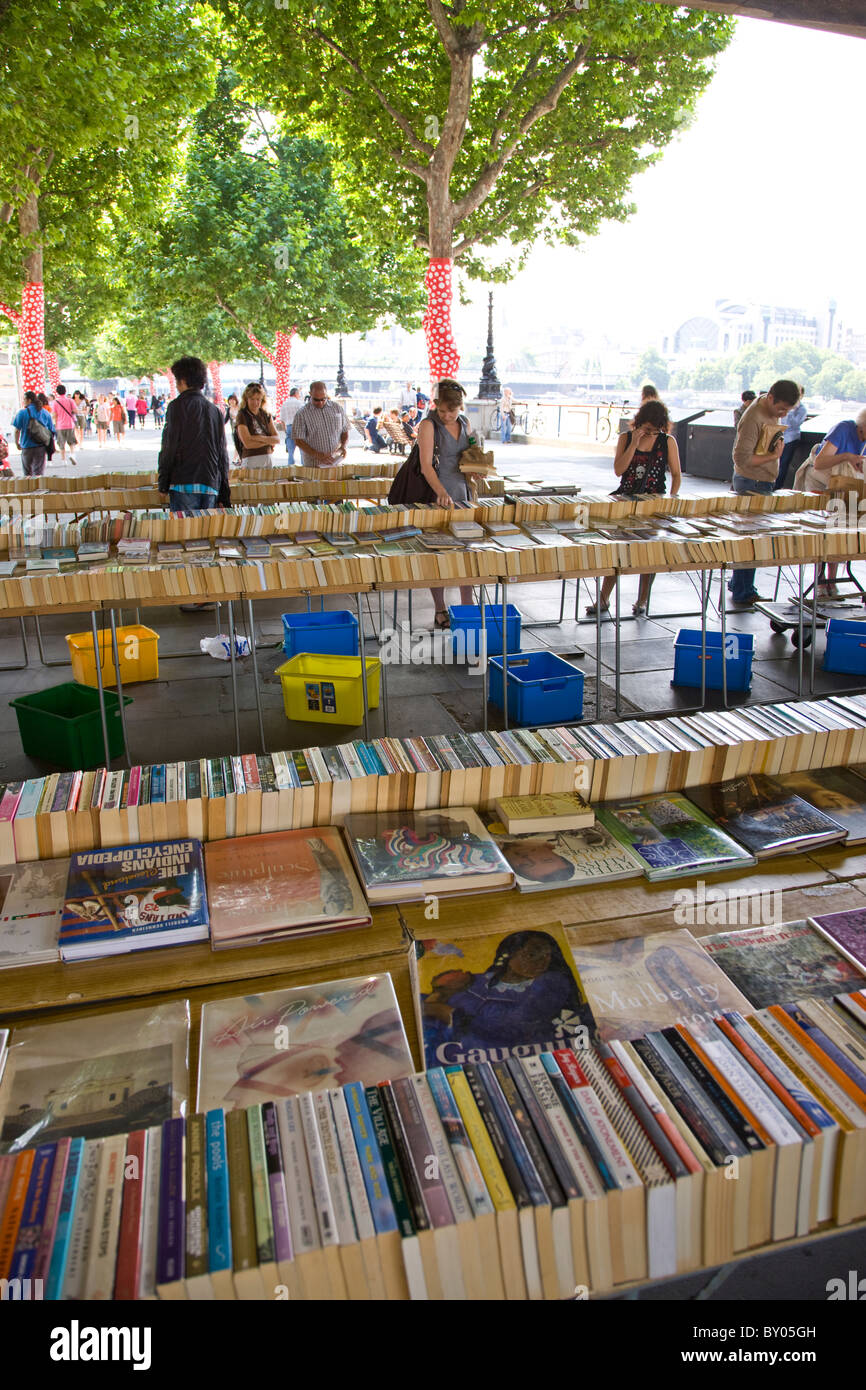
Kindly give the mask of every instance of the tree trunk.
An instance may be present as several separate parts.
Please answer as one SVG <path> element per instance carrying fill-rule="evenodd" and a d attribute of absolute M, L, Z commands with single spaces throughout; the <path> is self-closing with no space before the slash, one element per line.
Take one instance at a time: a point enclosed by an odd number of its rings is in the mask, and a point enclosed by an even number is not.
<path fill-rule="evenodd" d="M 44 355 L 45 359 L 45 368 L 48 380 L 52 387 L 56 388 L 60 381 L 60 374 L 58 356 L 56 352 L 50 350 L 46 350 Z"/>
<path fill-rule="evenodd" d="M 290 385 L 291 349 L 295 328 L 288 333 L 278 330 L 276 334 L 276 347 L 274 359 L 274 363 L 276 370 L 276 387 L 275 410 L 278 414 L 289 393 Z"/>
<path fill-rule="evenodd" d="M 212 383 L 214 403 L 220 406 L 224 406 L 224 399 L 222 391 L 220 370 L 222 364 L 218 361 L 212 361 L 208 363 Z"/>
<path fill-rule="evenodd" d="M 175 378 L 170 368 L 166 368 L 166 373 L 169 383 L 169 400 L 173 399 L 177 396 L 176 382 Z"/>
<path fill-rule="evenodd" d="M 450 258 L 439 258 L 431 256 L 424 282 L 428 293 L 428 303 L 423 322 L 427 345 L 431 391 L 440 380 L 455 377 L 459 369 L 460 359 L 453 336 L 451 323 L 452 279 L 453 264 Z"/>
<path fill-rule="evenodd" d="M 24 390 L 45 391 L 44 327 L 44 294 L 42 245 L 38 240 L 39 228 L 38 202 L 35 194 L 31 192 L 19 210 L 19 227 L 22 238 L 34 241 L 33 248 L 24 258 L 25 283 L 22 290 L 21 361 Z"/>

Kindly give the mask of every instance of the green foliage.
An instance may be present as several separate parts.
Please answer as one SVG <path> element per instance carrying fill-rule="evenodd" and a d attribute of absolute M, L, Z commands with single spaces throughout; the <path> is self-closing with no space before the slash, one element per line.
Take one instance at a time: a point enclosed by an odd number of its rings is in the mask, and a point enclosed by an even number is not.
<path fill-rule="evenodd" d="M 751 389 L 757 391 L 766 390 L 779 378 L 791 379 L 803 386 L 806 394 L 839 399 L 866 400 L 866 373 L 854 367 L 848 359 L 804 342 L 794 341 L 775 348 L 762 344 L 749 344 L 733 355 L 710 362 L 700 363 L 694 370 L 676 372 L 672 385 L 676 389 L 723 389 L 727 386 L 740 391 Z"/>
<path fill-rule="evenodd" d="M 690 385 L 697 390 L 723 390 L 726 384 L 727 366 L 724 359 L 718 359 L 714 361 L 706 361 L 698 365 L 690 375 Z"/>
<path fill-rule="evenodd" d="M 670 372 L 667 362 L 656 348 L 648 347 L 642 354 L 637 363 L 632 381 L 633 385 L 653 384 L 661 392 L 667 389 L 670 383 Z"/>
<path fill-rule="evenodd" d="M 233 60 L 253 93 L 327 137 L 339 152 L 338 181 L 354 216 L 364 221 L 383 247 L 412 243 L 433 255 L 461 257 L 470 275 L 509 274 L 510 264 L 493 273 L 477 252 L 507 239 L 522 257 L 538 238 L 572 244 L 597 231 L 605 218 L 624 219 L 632 210 L 626 193 L 632 176 L 652 163 L 692 114 L 696 100 L 711 78 L 713 60 L 730 39 L 733 24 L 724 17 L 628 0 L 576 10 L 530 0 L 475 0 L 447 7 L 436 0 L 348 0 L 344 3 L 281 0 L 273 9 L 257 0 L 211 0 L 226 18 L 228 31 L 244 37 Z"/>

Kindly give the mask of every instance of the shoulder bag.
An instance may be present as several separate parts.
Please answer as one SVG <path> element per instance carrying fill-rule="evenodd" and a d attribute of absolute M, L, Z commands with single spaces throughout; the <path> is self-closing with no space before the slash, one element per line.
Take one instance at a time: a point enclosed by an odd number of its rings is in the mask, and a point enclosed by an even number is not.
<path fill-rule="evenodd" d="M 37 415 L 32 414 L 33 406 L 28 407 L 29 422 L 27 427 L 27 431 L 31 439 L 35 441 L 37 447 L 48 447 L 52 440 L 52 431 L 40 421 Z"/>

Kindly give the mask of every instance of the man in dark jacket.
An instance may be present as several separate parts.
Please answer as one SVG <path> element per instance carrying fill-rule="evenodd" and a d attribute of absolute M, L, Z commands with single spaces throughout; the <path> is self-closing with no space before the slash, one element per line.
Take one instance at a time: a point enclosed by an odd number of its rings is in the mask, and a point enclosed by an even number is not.
<path fill-rule="evenodd" d="M 180 394 L 167 405 L 158 463 L 158 490 L 168 496 L 170 509 L 189 515 L 229 502 L 229 465 L 223 413 L 202 395 L 206 379 L 206 366 L 202 360 L 184 356 L 171 367 Z"/>

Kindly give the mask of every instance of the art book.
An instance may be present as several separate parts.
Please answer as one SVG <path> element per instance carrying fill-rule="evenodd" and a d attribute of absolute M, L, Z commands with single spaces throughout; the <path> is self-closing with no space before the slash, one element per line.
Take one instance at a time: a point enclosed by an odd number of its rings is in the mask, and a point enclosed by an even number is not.
<path fill-rule="evenodd" d="M 227 1110 L 356 1082 L 366 1086 L 412 1074 L 415 1070 L 390 974 L 384 973 L 204 1003 L 202 1007 L 197 1106 L 199 1112 L 221 1107 Z"/>
<path fill-rule="evenodd" d="M 338 828 L 326 826 L 208 842 L 204 847 L 213 949 L 368 925 L 372 920 Z"/>
<path fill-rule="evenodd" d="M 866 841 L 866 786 L 861 778 L 846 768 L 818 768 L 783 775 L 778 780 L 784 788 L 840 824 L 847 832 L 847 844 Z"/>
<path fill-rule="evenodd" d="M 561 925 L 556 922 L 537 929 L 427 939 L 416 942 L 416 958 L 410 954 L 418 1029 L 426 1068 L 466 1062 L 492 1061 L 585 1045 L 596 1035 L 593 1014 Z"/>
<path fill-rule="evenodd" d="M 630 847 L 619 842 L 606 827 L 598 822 L 589 828 L 572 831 L 514 835 L 507 833 L 502 822 L 488 820 L 487 827 L 514 873 L 517 887 L 522 892 L 562 888 L 590 882 L 608 882 L 641 876 L 644 865 Z"/>
<path fill-rule="evenodd" d="M 669 1026 L 701 1024 L 725 1010 L 747 1010 L 749 1002 L 704 951 L 687 929 L 670 931 L 574 948 L 573 955 L 603 1042 L 628 1041 Z"/>
<path fill-rule="evenodd" d="M 473 809 L 462 807 L 422 811 L 348 815 L 344 823 L 351 853 L 370 904 L 416 900 L 432 894 L 440 896 L 510 887 L 514 877 L 505 858 Z"/>
<path fill-rule="evenodd" d="M 150 1008 L 131 1009 L 30 1026 L 16 1027 L 0 1092 L 0 1151 L 13 1152 L 65 1136 L 94 1139 L 148 1127 L 186 1113 L 188 1088 L 189 1001 L 181 999 Z"/>
<path fill-rule="evenodd" d="M 58 939 L 68 874 L 69 858 L 60 858 L 23 863 L 0 870 L 0 967 L 36 964 L 59 959 Z"/>
<path fill-rule="evenodd" d="M 689 796 L 726 831 L 749 849 L 757 859 L 831 843 L 846 838 L 845 827 L 788 790 L 774 778 L 758 774 L 739 777 L 722 783 L 690 789 Z"/>
<path fill-rule="evenodd" d="M 810 919 L 811 925 L 849 961 L 866 974 L 866 909 L 862 910 L 844 911 L 823 915 Z"/>
<path fill-rule="evenodd" d="M 60 949 L 63 960 L 82 959 L 208 939 L 208 919 L 201 844 L 195 840 L 167 840 L 78 853 L 72 856 L 60 932 Z"/>
<path fill-rule="evenodd" d="M 754 856 L 721 829 L 691 800 L 679 793 L 668 793 L 623 801 L 597 811 L 597 822 L 605 826 L 619 842 L 632 848 L 643 864 L 645 876 L 654 881 L 691 874 L 712 872 L 754 864 Z"/>
<path fill-rule="evenodd" d="M 702 937 L 701 946 L 747 997 L 754 1008 L 763 1008 L 775 1004 L 784 1004 L 809 996 L 825 997 L 862 988 L 865 974 L 837 951 L 805 920 L 769 926 L 760 926 Z"/>

